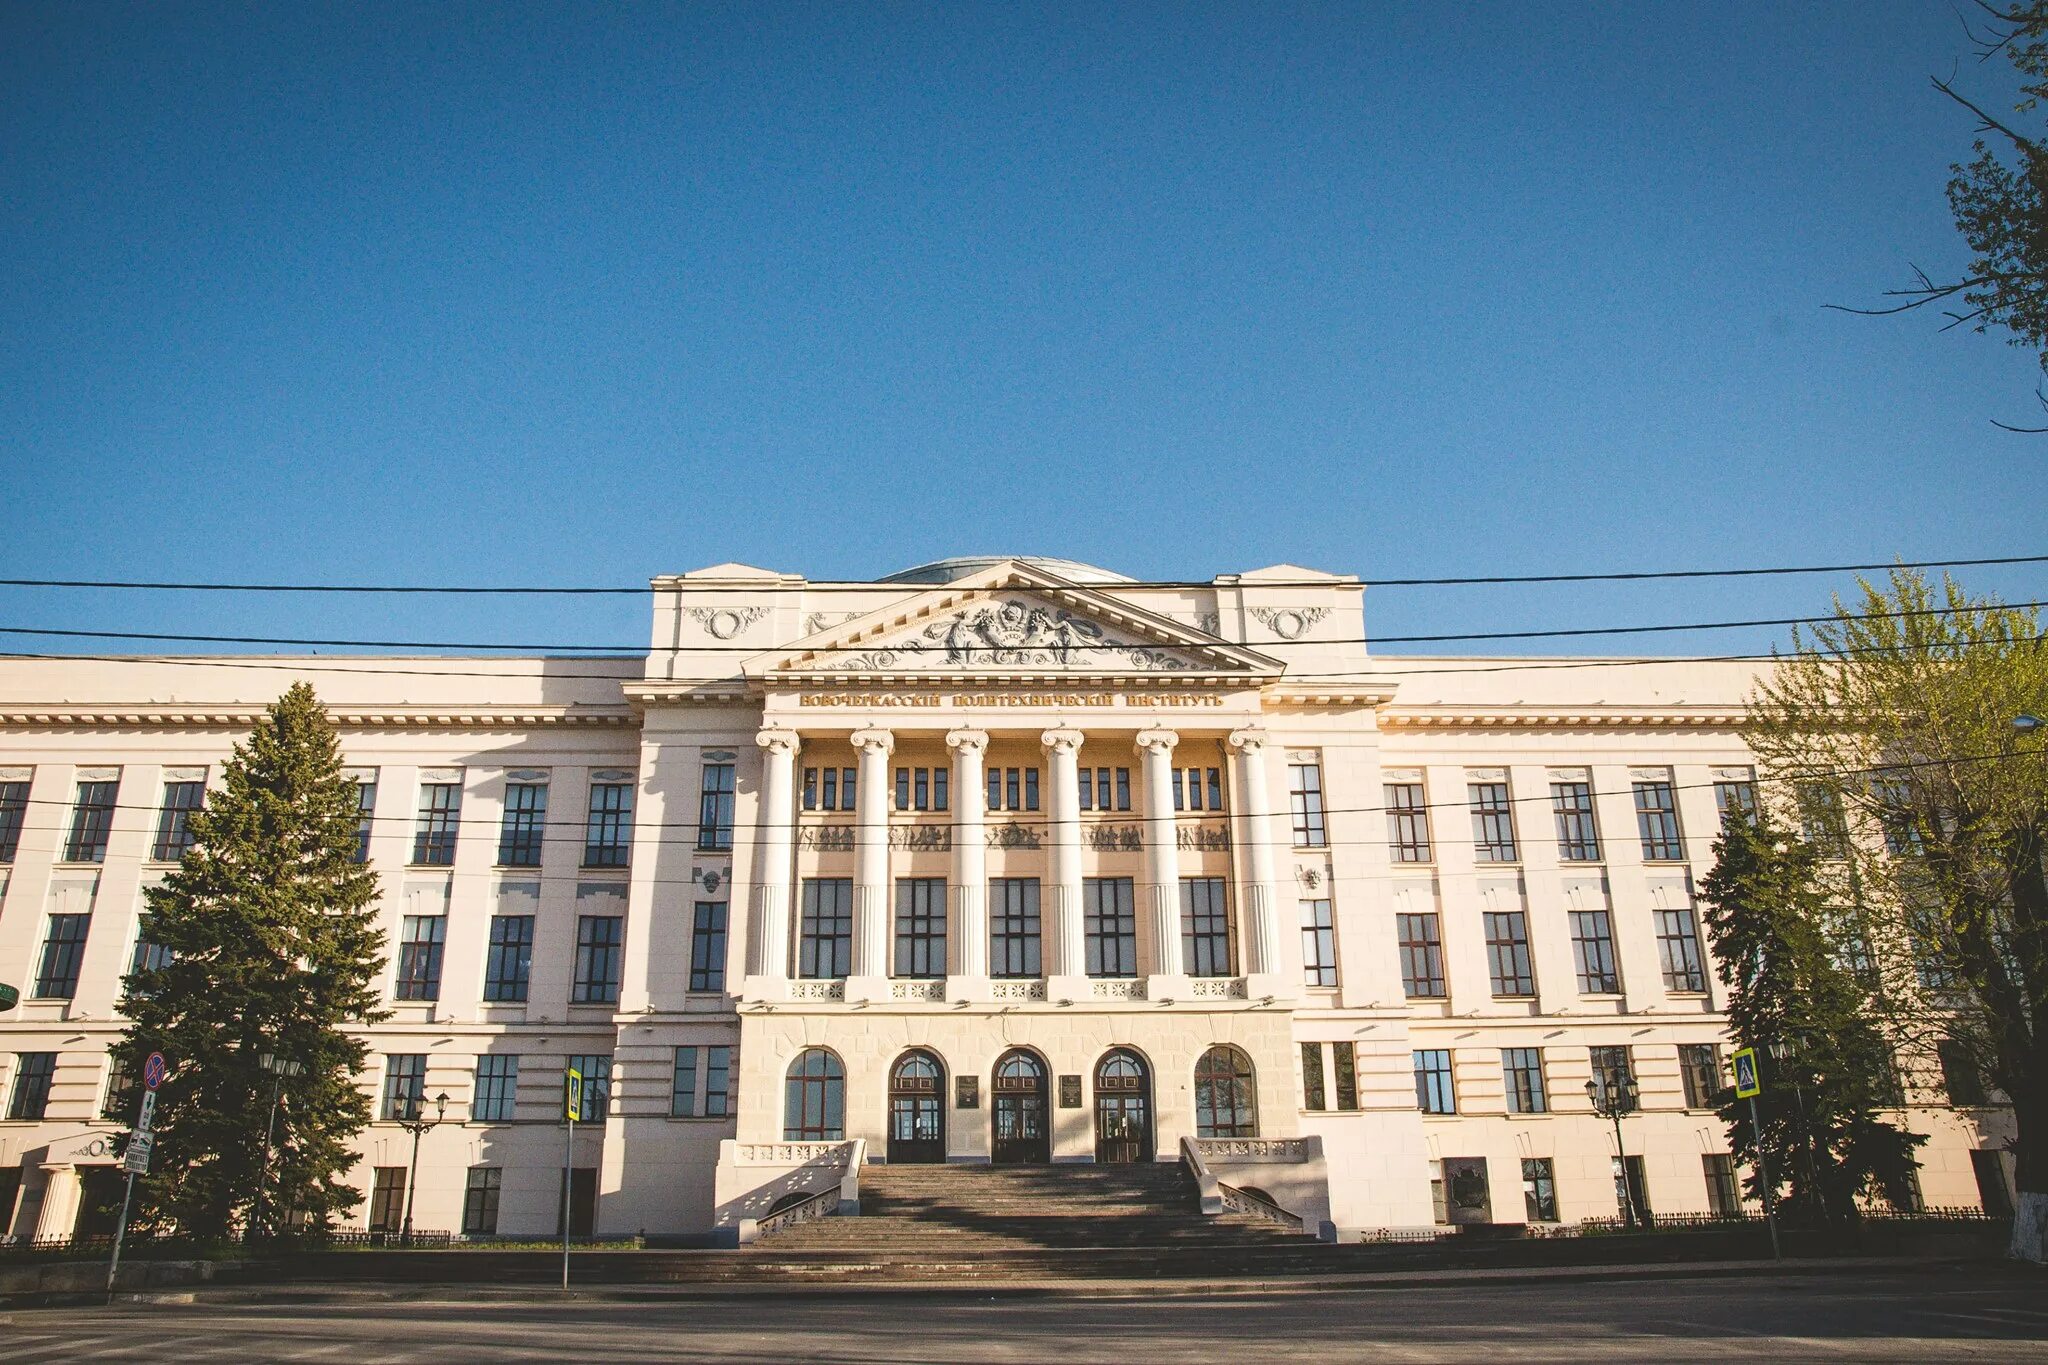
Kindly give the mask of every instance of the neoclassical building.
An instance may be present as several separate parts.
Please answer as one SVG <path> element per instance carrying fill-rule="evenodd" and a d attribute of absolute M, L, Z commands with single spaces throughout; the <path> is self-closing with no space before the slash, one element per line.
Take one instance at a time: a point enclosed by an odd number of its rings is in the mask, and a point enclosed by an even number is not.
<path fill-rule="evenodd" d="M 1164 586 L 1057 559 L 973 558 L 927 564 L 872 583 L 825 583 L 730 563 L 653 582 L 650 649 L 621 658 L 152 658 L 0 664 L 0 978 L 23 996 L 0 1020 L 0 1227 L 19 1236 L 95 1229 L 119 1197 L 108 1144 L 133 1113 L 133 1088 L 108 1065 L 122 975 L 155 950 L 140 933 L 141 894 L 183 851 L 184 819 L 267 700 L 305 678 L 333 712 L 362 798 L 363 855 L 382 876 L 391 1019 L 369 1030 L 378 1118 L 359 1140 L 364 1226 L 396 1226 L 411 1177 L 408 1105 L 445 1116 L 420 1142 L 415 1225 L 485 1235 L 553 1233 L 563 1184 L 565 1074 L 584 1077 L 570 1186 L 577 1230 L 744 1236 L 774 1206 L 859 1175 L 852 1162 L 1173 1162 L 1190 1145 L 1210 1167 L 1329 1231 L 1614 1217 L 1628 1191 L 1659 1215 L 1735 1208 L 1737 1177 L 1708 1097 L 1724 1083 L 1723 1003 L 1694 900 L 1725 806 L 1756 799 L 1750 760 L 1736 732 L 1752 667 L 1699 661 L 1388 658 L 1369 651 L 1361 582 L 1288 565 Z M 1920 1183 L 1930 1206 L 2003 1201 L 2006 1115 L 1960 1078 L 1908 1073 L 1906 1120 L 1929 1136 Z M 1615 1134 L 1586 1087 L 1625 1081 L 1639 1098 Z"/>

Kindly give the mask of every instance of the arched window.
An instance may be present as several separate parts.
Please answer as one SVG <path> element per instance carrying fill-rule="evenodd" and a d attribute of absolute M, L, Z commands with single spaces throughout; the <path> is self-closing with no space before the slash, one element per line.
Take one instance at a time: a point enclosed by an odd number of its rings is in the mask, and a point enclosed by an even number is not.
<path fill-rule="evenodd" d="M 789 1066 L 786 1083 L 784 1139 L 788 1141 L 837 1141 L 844 1139 L 844 1069 L 839 1059 L 831 1052 L 821 1049 L 809 1049 L 799 1054 Z"/>
<path fill-rule="evenodd" d="M 1197 1135 L 1203 1138 L 1248 1138 L 1257 1136 L 1256 1095 L 1252 1062 L 1243 1051 L 1231 1045 L 1215 1045 L 1202 1056 L 1195 1071 Z"/>

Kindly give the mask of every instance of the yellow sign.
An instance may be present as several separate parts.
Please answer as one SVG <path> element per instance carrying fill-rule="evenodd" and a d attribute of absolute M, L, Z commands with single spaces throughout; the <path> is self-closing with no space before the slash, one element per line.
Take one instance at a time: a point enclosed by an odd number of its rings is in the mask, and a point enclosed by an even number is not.
<path fill-rule="evenodd" d="M 583 1076 L 578 1070 L 571 1068 L 566 1071 L 567 1087 L 567 1116 L 570 1122 L 582 1121 L 581 1106 Z"/>
<path fill-rule="evenodd" d="M 1735 1079 L 1735 1090 L 1738 1098 L 1752 1098 L 1759 1094 L 1761 1087 L 1754 1048 L 1745 1048 L 1735 1052 L 1730 1059 Z"/>

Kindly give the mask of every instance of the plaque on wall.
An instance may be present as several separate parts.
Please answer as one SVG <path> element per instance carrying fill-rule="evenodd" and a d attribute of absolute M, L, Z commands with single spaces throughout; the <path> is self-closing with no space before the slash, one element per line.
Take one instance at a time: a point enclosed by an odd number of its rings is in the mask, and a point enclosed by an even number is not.
<path fill-rule="evenodd" d="M 956 1109 L 970 1110 L 979 1108 L 979 1077 L 972 1075 L 956 1076 Z"/>
<path fill-rule="evenodd" d="M 1082 1102 L 1081 1087 L 1081 1077 L 1077 1075 L 1060 1075 L 1059 1080 L 1059 1107 L 1068 1109 L 1081 1107 Z"/>

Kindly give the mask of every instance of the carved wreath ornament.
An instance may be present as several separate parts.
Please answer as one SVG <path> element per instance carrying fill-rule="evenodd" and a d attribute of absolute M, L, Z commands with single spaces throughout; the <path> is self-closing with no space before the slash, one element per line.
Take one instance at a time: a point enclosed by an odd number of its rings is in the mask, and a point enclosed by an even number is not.
<path fill-rule="evenodd" d="M 1166 651 L 1107 638 L 1101 626 L 1064 610 L 1012 599 L 996 605 L 984 606 L 931 625 L 904 642 L 854 655 L 837 666 L 844 670 L 869 671 L 892 668 L 906 663 L 940 661 L 951 667 L 1044 665 L 1068 666 L 1122 662 L 1146 671 L 1172 671 L 1192 668 L 1188 661 Z"/>

